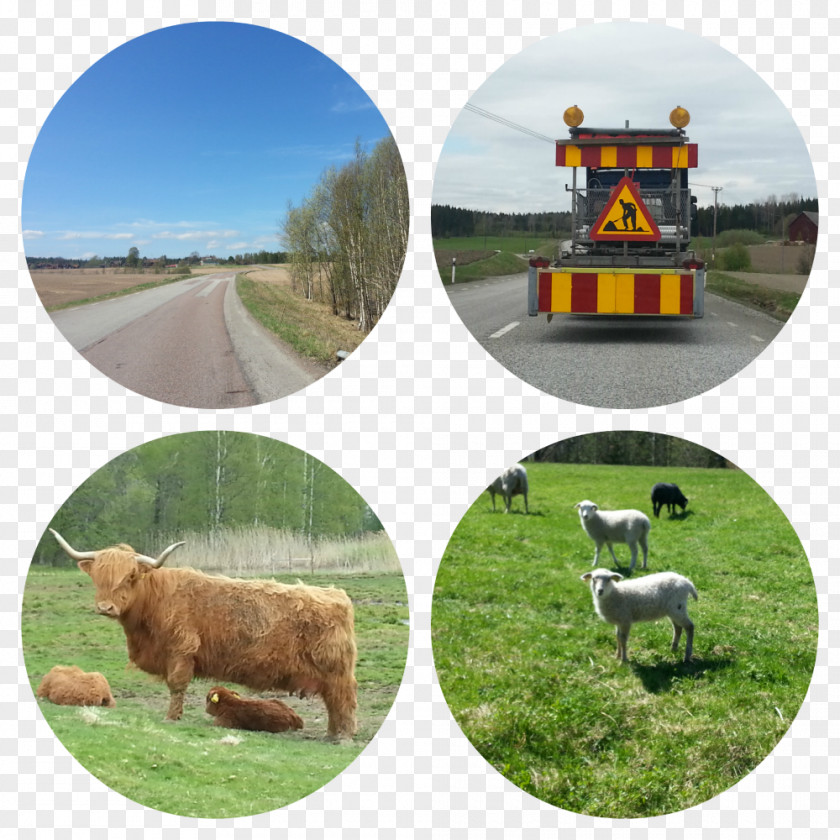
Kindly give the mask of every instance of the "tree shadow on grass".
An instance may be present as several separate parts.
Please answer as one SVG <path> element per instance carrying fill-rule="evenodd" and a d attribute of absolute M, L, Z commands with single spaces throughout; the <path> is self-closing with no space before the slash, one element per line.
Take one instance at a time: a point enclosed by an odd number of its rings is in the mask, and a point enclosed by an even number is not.
<path fill-rule="evenodd" d="M 667 692 L 673 689 L 679 680 L 693 679 L 708 672 L 718 671 L 731 666 L 732 661 L 728 659 L 720 659 L 704 660 L 694 659 L 689 663 L 664 661 L 651 665 L 647 665 L 631 662 L 632 671 L 639 679 L 644 689 L 649 693 L 656 694 Z"/>

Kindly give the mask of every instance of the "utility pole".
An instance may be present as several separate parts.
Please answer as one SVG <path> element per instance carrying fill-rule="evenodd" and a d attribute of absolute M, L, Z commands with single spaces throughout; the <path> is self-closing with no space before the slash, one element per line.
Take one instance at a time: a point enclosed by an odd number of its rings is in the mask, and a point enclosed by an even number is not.
<path fill-rule="evenodd" d="M 717 217 L 718 207 L 718 193 L 724 188 L 720 187 L 710 187 L 714 193 L 714 202 L 713 225 L 713 240 L 712 261 L 713 267 L 715 266 L 716 244 Z"/>
<path fill-rule="evenodd" d="M 710 189 L 714 192 L 713 232 L 712 261 L 713 268 L 715 259 L 716 245 L 717 217 L 718 209 L 718 193 L 724 188 L 693 183 L 690 185 Z"/>

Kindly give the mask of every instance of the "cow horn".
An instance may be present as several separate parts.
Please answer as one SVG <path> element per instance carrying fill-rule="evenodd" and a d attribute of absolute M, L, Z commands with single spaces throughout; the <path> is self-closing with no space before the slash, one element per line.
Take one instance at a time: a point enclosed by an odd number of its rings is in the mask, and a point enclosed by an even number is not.
<path fill-rule="evenodd" d="M 49 530 L 66 553 L 72 558 L 76 560 L 93 559 L 96 555 L 96 551 L 81 552 L 74 549 L 70 546 L 58 532 L 51 528 Z"/>
<path fill-rule="evenodd" d="M 149 557 L 141 554 L 135 554 L 135 559 L 140 562 L 151 566 L 154 568 L 158 568 L 163 565 L 168 556 L 177 548 L 186 543 L 182 541 L 171 545 L 167 548 L 155 559 Z"/>

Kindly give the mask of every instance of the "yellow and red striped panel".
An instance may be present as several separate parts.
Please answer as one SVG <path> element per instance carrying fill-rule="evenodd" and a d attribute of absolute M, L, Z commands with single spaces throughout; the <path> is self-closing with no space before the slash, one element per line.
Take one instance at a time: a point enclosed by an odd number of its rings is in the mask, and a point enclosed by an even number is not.
<path fill-rule="evenodd" d="M 579 146 L 557 143 L 556 148 L 556 166 L 607 168 L 654 168 L 658 169 L 677 168 L 696 168 L 698 164 L 697 144 L 690 143 L 679 146 L 654 146 L 650 145 L 624 146 L 609 145 Z"/>
<path fill-rule="evenodd" d="M 694 285 L 694 272 L 662 272 L 646 270 L 619 270 L 604 272 L 593 269 L 566 269 L 539 272 L 538 283 L 539 313 L 599 314 L 693 315 Z"/>

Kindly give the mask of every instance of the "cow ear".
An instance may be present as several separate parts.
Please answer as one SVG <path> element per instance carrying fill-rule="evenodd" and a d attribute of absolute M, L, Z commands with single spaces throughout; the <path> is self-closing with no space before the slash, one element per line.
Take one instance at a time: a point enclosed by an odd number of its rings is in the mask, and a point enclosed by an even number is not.
<path fill-rule="evenodd" d="M 91 574 L 91 568 L 93 563 L 93 559 L 85 559 L 78 561 L 77 565 L 80 570 L 85 573 L 89 575 Z"/>
<path fill-rule="evenodd" d="M 211 697 L 210 699 L 212 703 L 217 704 L 219 701 L 219 697 L 218 693 L 214 693 Z"/>

